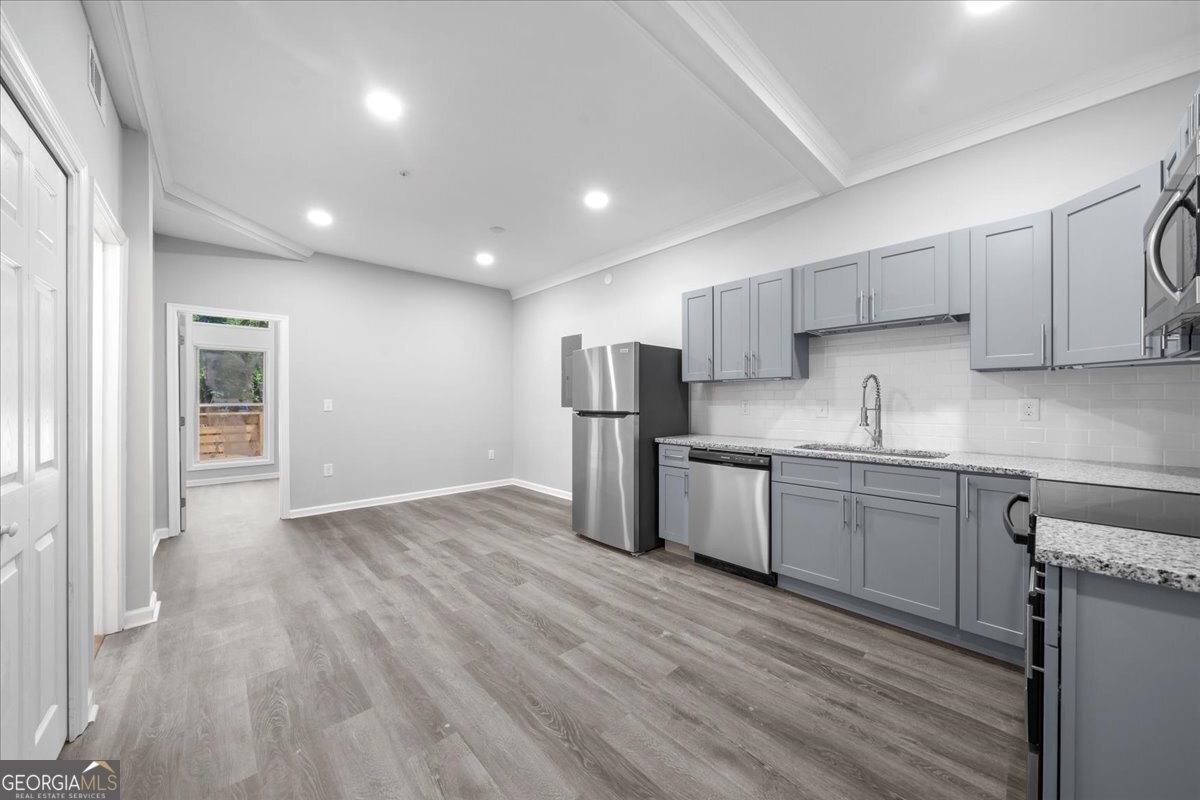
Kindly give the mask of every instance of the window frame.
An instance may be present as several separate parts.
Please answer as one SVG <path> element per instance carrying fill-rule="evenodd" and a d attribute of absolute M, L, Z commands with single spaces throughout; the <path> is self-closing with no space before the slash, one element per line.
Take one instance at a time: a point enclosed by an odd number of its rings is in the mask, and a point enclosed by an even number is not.
<path fill-rule="evenodd" d="M 187 389 L 189 409 L 187 420 L 189 445 L 188 472 L 275 465 L 273 422 L 275 387 L 274 364 L 275 331 L 273 325 L 266 328 L 247 327 L 243 330 L 266 331 L 270 337 L 270 342 L 261 346 L 225 343 L 204 337 L 194 335 L 207 328 L 228 330 L 237 326 L 189 321 L 188 364 Z M 204 461 L 200 460 L 200 443 L 199 354 L 200 350 L 239 352 L 261 352 L 263 356 L 263 456 L 217 459 Z"/>

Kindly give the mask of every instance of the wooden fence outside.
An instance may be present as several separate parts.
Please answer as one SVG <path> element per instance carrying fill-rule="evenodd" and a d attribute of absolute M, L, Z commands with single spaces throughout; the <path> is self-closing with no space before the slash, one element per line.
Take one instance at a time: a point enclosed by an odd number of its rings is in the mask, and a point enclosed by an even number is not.
<path fill-rule="evenodd" d="M 261 457 L 264 453 L 264 411 L 261 405 L 249 405 L 201 404 L 199 408 L 199 461 Z"/>

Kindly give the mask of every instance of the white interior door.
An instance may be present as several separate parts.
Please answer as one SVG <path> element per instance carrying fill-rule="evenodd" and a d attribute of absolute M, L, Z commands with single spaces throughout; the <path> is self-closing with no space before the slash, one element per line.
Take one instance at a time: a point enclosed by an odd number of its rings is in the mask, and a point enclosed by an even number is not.
<path fill-rule="evenodd" d="M 0 115 L 0 533 L 0 701 L 0 759 L 52 759 L 60 752 L 67 732 L 66 507 L 66 178 L 27 123 L 6 90 Z"/>

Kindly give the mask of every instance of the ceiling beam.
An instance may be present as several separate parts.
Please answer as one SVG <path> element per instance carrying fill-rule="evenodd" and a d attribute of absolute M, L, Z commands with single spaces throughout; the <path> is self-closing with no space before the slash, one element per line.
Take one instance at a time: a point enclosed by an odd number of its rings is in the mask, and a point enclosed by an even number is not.
<path fill-rule="evenodd" d="M 669 0 L 665 2 L 642 2 L 638 0 L 614 0 L 615 4 L 655 42 L 704 85 L 824 195 L 846 187 L 850 159 L 831 134 L 764 55 L 721 2 L 714 0 Z"/>

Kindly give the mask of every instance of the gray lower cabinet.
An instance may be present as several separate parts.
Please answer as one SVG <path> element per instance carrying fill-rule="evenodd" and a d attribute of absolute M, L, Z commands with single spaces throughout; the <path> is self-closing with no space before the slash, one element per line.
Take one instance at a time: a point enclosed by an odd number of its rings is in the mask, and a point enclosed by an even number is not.
<path fill-rule="evenodd" d="M 1049 800 L 1123 800 L 1130 798 L 1196 798 L 1200 792 L 1200 627 L 1200 594 L 1097 574 L 1061 569 L 1061 647 L 1046 647 L 1047 659 L 1059 658 L 1057 720 L 1053 702 L 1052 663 L 1047 663 L 1045 738 L 1057 734 L 1057 763 L 1044 772 L 1043 797 Z M 1054 583 L 1047 581 L 1048 601 Z"/>
<path fill-rule="evenodd" d="M 714 374 L 715 380 L 730 380 L 750 378 L 750 281 L 746 279 L 715 286 L 713 290 Z"/>
<path fill-rule="evenodd" d="M 949 313 L 950 281 L 950 238 L 948 234 L 940 235 L 869 251 L 869 285 L 865 323 L 879 323 L 945 315 Z"/>
<path fill-rule="evenodd" d="M 688 469 L 675 467 L 659 466 L 659 497 L 658 534 L 661 538 L 684 545 L 688 545 Z"/>
<path fill-rule="evenodd" d="M 1028 560 L 1025 547 L 1014 543 L 1005 531 L 1002 520 L 1005 504 L 1012 495 L 1020 492 L 1029 493 L 1029 480 L 986 476 L 965 475 L 961 477 L 959 516 L 959 629 L 1019 647 L 1025 645 L 1024 624 L 1028 571 Z"/>
<path fill-rule="evenodd" d="M 793 376 L 793 333 L 792 329 L 793 271 L 788 269 L 751 278 L 749 282 L 750 310 L 750 324 L 751 378 L 789 378 Z"/>
<path fill-rule="evenodd" d="M 1143 357 L 1142 328 L 1145 274 L 1142 231 L 1145 220 L 1158 196 L 1159 176 L 1157 164 L 1068 202 L 1053 209 L 1053 364 L 1060 366 L 1138 359 Z"/>
<path fill-rule="evenodd" d="M 853 498 L 852 593 L 857 597 L 949 625 L 956 624 L 957 588 L 957 550 L 956 511 L 955 507 L 854 494 Z"/>
<path fill-rule="evenodd" d="M 1049 339 L 1051 328 L 1051 213 L 1043 212 L 1002 222 L 978 226 L 971 229 L 970 271 L 971 275 L 970 366 L 973 370 L 1049 367 Z"/>
<path fill-rule="evenodd" d="M 687 382 L 712 380 L 714 367 L 713 358 L 714 337 L 713 332 L 713 287 L 684 293 L 682 301 L 682 381 Z"/>
<path fill-rule="evenodd" d="M 811 264 L 802 269 L 804 285 L 802 294 L 804 306 L 802 319 L 805 331 L 816 331 L 854 326 L 865 322 L 864 301 L 868 283 L 868 252 L 856 254 Z"/>
<path fill-rule="evenodd" d="M 850 593 L 851 540 L 849 522 L 850 493 L 776 482 L 772 484 L 771 524 L 772 528 L 772 568 L 777 573 L 841 592 Z"/>

